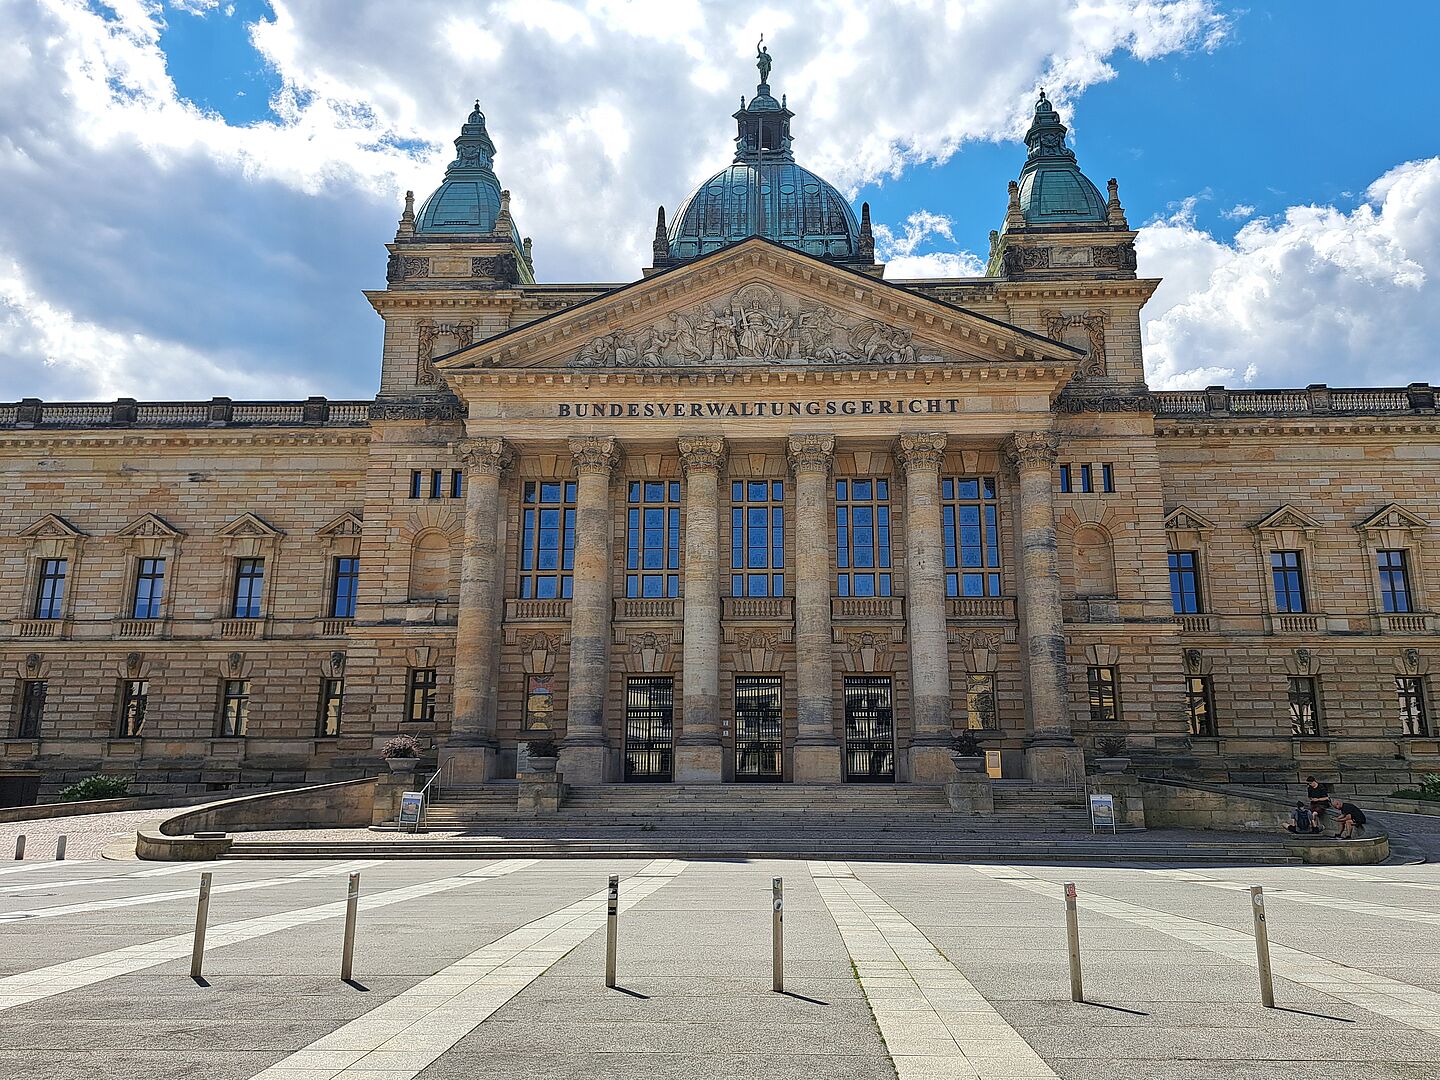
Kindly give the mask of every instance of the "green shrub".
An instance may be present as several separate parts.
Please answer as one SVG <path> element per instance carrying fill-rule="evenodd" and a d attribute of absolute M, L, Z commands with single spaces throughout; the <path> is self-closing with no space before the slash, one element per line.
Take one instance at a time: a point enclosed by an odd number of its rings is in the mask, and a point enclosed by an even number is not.
<path fill-rule="evenodd" d="M 1421 780 L 1420 787 L 1421 797 L 1427 799 L 1440 800 L 1440 773 L 1432 773 L 1424 776 Z"/>
<path fill-rule="evenodd" d="M 130 782 L 127 778 L 103 775 L 96 775 L 84 779 L 62 790 L 59 794 L 59 801 L 72 802 L 123 797 L 129 793 Z"/>

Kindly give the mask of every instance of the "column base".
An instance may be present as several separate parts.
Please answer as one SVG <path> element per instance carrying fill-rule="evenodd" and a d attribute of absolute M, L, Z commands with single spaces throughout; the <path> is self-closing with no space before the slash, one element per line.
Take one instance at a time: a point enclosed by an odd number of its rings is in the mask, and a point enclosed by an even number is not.
<path fill-rule="evenodd" d="M 681 783 L 717 784 L 723 781 L 723 748 L 717 744 L 704 744 L 686 745 L 682 744 L 676 747 L 674 762 L 674 781 Z"/>
<path fill-rule="evenodd" d="M 481 785 L 496 778 L 498 750 L 492 746 L 463 746 L 445 745 L 439 749 L 439 766 L 443 770 L 439 782 L 442 786 L 446 784 L 465 786 Z"/>
<path fill-rule="evenodd" d="M 948 747 L 941 745 L 922 745 L 911 745 L 909 752 L 909 781 L 916 784 L 939 785 L 954 780 L 956 771 Z"/>
<path fill-rule="evenodd" d="M 609 779 L 609 754 L 606 746 L 594 744 L 568 745 L 561 743 L 559 765 L 569 785 L 590 786 L 606 783 Z"/>
<path fill-rule="evenodd" d="M 841 770 L 840 749 L 838 745 L 813 744 L 809 745 L 796 745 L 793 749 L 793 779 L 795 783 L 837 784 L 843 781 Z"/>
<path fill-rule="evenodd" d="M 1033 736 L 1026 746 L 1026 770 L 1029 781 L 1039 783 L 1083 785 L 1085 777 L 1084 750 L 1067 735 L 1063 736 Z"/>

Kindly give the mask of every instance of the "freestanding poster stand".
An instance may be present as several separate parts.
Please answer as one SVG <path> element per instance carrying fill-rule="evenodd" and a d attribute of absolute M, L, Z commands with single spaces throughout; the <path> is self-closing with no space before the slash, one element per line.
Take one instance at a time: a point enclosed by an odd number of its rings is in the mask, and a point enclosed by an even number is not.
<path fill-rule="evenodd" d="M 1092 833 L 1107 826 L 1111 828 L 1113 834 L 1116 830 L 1116 820 L 1114 804 L 1114 796 L 1110 794 L 1097 794 L 1091 793 L 1089 797 L 1089 806 L 1092 829 Z"/>

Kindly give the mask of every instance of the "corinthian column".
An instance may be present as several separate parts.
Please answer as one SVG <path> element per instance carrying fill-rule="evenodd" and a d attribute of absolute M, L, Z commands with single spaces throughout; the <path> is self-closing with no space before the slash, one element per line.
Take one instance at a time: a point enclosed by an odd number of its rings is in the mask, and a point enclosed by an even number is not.
<path fill-rule="evenodd" d="M 798 435 L 788 440 L 789 462 L 795 478 L 795 638 L 797 662 L 798 731 L 793 756 L 793 776 L 797 782 L 832 783 L 841 781 L 840 752 L 834 722 L 833 649 L 831 609 L 830 506 L 829 478 L 835 443 L 833 435 Z"/>
<path fill-rule="evenodd" d="M 451 783 L 481 783 L 494 777 L 496 749 L 496 677 L 501 614 L 503 562 L 499 546 L 502 476 L 513 460 L 513 452 L 502 438 L 474 438 L 464 440 L 457 449 L 465 468 L 466 496 L 454 667 L 454 713 L 450 734 L 440 756 L 455 763 L 449 766 Z"/>
<path fill-rule="evenodd" d="M 720 471 L 724 463 L 725 441 L 719 436 L 681 436 L 677 441 L 685 478 L 685 530 L 682 727 L 678 738 L 675 779 L 680 782 L 717 783 L 723 778 L 723 755 L 720 737 L 719 672 L 721 601 L 720 597 L 719 518 Z"/>
<path fill-rule="evenodd" d="M 904 471 L 906 488 L 906 601 L 911 669 L 912 715 L 912 743 L 910 751 L 910 781 L 920 783 L 944 783 L 952 778 L 953 768 L 947 748 L 950 737 L 951 685 L 945 613 L 944 558 L 940 492 L 940 470 L 948 436 L 942 433 L 901 434 L 896 454 Z"/>
<path fill-rule="evenodd" d="M 567 732 L 562 748 L 562 765 L 566 781 L 575 784 L 597 784 L 609 779 L 608 750 L 604 727 L 611 646 L 612 597 L 611 579 L 613 526 L 610 493 L 611 474 L 620 459 L 615 438 L 590 436 L 569 440 L 575 467 L 578 475 L 568 691 Z"/>
<path fill-rule="evenodd" d="M 1083 757 L 1071 734 L 1067 702 L 1066 654 L 1053 501 L 1053 471 L 1059 445 L 1058 436 L 1052 431 L 1018 432 L 1007 443 L 1007 452 L 1018 476 L 1021 555 L 1020 577 L 1028 693 L 1027 716 L 1030 733 L 1027 743 L 1027 771 L 1033 781 L 1058 782 L 1077 781 L 1084 777 Z"/>

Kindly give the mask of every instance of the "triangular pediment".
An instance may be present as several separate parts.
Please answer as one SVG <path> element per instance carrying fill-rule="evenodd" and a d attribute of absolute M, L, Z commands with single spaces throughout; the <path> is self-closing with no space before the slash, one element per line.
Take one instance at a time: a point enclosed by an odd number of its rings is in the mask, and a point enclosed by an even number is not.
<path fill-rule="evenodd" d="M 361 535 L 363 527 L 361 517 L 351 512 L 344 512 L 317 530 L 317 535 L 327 537 L 349 537 Z"/>
<path fill-rule="evenodd" d="M 1319 528 L 1318 523 L 1308 515 L 1289 504 L 1285 504 L 1251 527 L 1257 531 L 1300 530 L 1305 531 Z"/>
<path fill-rule="evenodd" d="M 1170 531 L 1206 531 L 1214 528 L 1214 523 L 1194 510 L 1182 505 L 1171 511 L 1164 520 L 1164 527 Z"/>
<path fill-rule="evenodd" d="M 72 539 L 86 535 L 64 519 L 55 514 L 47 514 L 21 532 L 20 536 L 31 539 Z"/>
<path fill-rule="evenodd" d="M 232 538 L 255 537 L 277 537 L 282 535 L 280 531 L 253 513 L 247 512 L 232 520 L 219 530 L 219 535 Z"/>
<path fill-rule="evenodd" d="M 116 536 L 120 538 L 178 538 L 183 534 L 159 515 L 152 513 L 146 513 L 117 532 Z"/>
<path fill-rule="evenodd" d="M 448 378 L 485 368 L 529 368 L 583 372 L 611 369 L 811 368 L 983 364 L 1063 369 L 1064 378 L 1084 361 L 1084 352 L 1064 343 L 820 260 L 762 238 L 751 238 L 704 257 L 622 287 L 451 354 L 435 364 Z"/>
<path fill-rule="evenodd" d="M 1389 530 L 1426 530 L 1429 526 L 1428 522 L 1396 503 L 1390 503 L 1355 527 L 1361 531 L 1370 532 Z"/>

